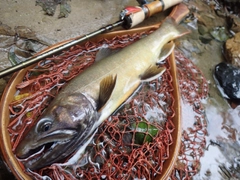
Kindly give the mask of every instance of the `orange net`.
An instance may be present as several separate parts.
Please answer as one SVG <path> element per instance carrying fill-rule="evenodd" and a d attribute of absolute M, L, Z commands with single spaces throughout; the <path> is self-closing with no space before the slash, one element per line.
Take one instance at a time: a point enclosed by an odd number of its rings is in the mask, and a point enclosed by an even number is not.
<path fill-rule="evenodd" d="M 107 179 L 124 179 L 141 178 L 153 179 L 153 177 L 160 173 L 165 159 L 169 158 L 169 149 L 172 142 L 171 134 L 174 129 L 172 122 L 172 118 L 174 115 L 174 111 L 172 107 L 174 99 L 170 92 L 174 90 L 171 85 L 171 81 L 162 82 L 161 78 L 148 83 L 143 84 L 140 90 L 136 92 L 129 102 L 119 109 L 117 113 L 113 115 L 106 121 L 102 124 L 95 136 L 94 142 L 88 146 L 88 149 L 83 158 L 71 167 L 68 165 L 54 164 L 50 167 L 42 169 L 39 173 L 42 175 L 46 175 L 46 174 L 54 179 L 60 179 L 63 174 L 65 179 L 100 179 L 100 177 L 107 177 Z M 170 74 L 169 70 L 164 74 L 163 79 L 170 79 Z M 52 172 L 48 170 L 52 168 Z M 70 173 L 73 177 L 69 177 Z"/>
<path fill-rule="evenodd" d="M 177 51 L 175 51 L 176 60 L 180 91 L 181 91 L 182 103 L 182 141 L 177 163 L 176 163 L 174 171 L 172 172 L 171 179 L 192 179 L 193 176 L 197 174 L 201 166 L 200 162 L 200 158 L 203 156 L 206 145 L 206 141 L 205 137 L 207 134 L 207 122 L 203 105 L 200 101 L 208 97 L 208 83 L 203 74 L 192 62 Z"/>
<path fill-rule="evenodd" d="M 132 97 L 99 127 L 98 131 L 92 143 L 87 147 L 86 152 L 83 157 L 74 161 L 74 163 L 69 164 L 69 160 L 73 160 L 75 153 L 70 157 L 63 164 L 57 163 L 34 172 L 27 172 L 36 179 L 41 179 L 47 176 L 53 179 L 132 179 L 136 178 L 143 179 L 153 179 L 156 175 L 161 173 L 165 161 L 169 156 L 169 149 L 173 141 L 171 134 L 174 130 L 174 126 L 172 120 L 175 114 L 174 109 L 174 100 L 172 82 L 172 77 L 170 73 L 170 66 L 167 58 L 165 65 L 167 70 L 160 78 L 147 83 L 143 83 Z M 23 82 L 17 86 L 18 92 L 9 107 L 11 114 L 11 121 L 8 128 L 11 139 L 11 144 L 14 151 L 25 134 L 32 126 L 34 122 L 51 100 L 58 92 L 63 85 L 93 63 L 98 50 L 107 47 L 111 49 L 122 48 L 132 43 L 151 32 L 138 34 L 118 36 L 110 40 L 104 39 L 96 43 L 88 42 L 81 46 L 75 46 L 60 55 L 52 57 L 38 63 L 37 67 L 30 70 L 25 76 Z M 202 155 L 200 152 L 200 147 L 205 145 L 204 136 L 197 135 L 200 131 L 205 133 L 205 124 L 201 123 L 203 117 L 200 99 L 206 97 L 208 88 L 206 81 L 199 70 L 188 60 L 176 51 L 176 58 L 178 69 L 180 86 L 183 96 L 199 115 L 196 115 L 197 122 L 190 133 L 183 132 L 183 138 L 181 151 L 178 162 L 176 167 L 172 174 L 172 178 L 185 177 L 188 179 L 198 171 L 191 172 L 197 167 L 198 163 L 193 164 L 192 161 L 197 162 Z M 192 152 L 196 152 L 196 158 L 189 159 L 189 146 Z M 187 62 L 188 66 L 184 66 Z M 186 72 L 190 73 L 186 76 Z"/>

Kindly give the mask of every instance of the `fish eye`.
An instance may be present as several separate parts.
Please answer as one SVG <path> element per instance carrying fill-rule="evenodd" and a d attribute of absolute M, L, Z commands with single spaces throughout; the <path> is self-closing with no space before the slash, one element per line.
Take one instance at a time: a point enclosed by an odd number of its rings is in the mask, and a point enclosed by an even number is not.
<path fill-rule="evenodd" d="M 41 132 L 45 132 L 49 130 L 51 127 L 52 123 L 50 122 L 45 122 L 41 127 Z"/>
<path fill-rule="evenodd" d="M 52 125 L 52 122 L 50 120 L 42 119 L 42 121 L 38 122 L 37 126 L 36 127 L 36 132 L 45 132 L 51 129 Z"/>

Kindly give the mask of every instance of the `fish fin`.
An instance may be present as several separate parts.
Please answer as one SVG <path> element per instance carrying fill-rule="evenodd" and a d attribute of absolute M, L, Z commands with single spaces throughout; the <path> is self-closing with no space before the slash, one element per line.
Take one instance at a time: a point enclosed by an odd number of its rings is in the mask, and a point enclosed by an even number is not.
<path fill-rule="evenodd" d="M 162 49 L 158 59 L 157 64 L 159 64 L 164 60 L 171 54 L 175 47 L 175 43 L 172 41 L 170 41 L 170 42 L 164 45 Z"/>
<path fill-rule="evenodd" d="M 98 110 L 107 102 L 111 95 L 116 83 L 117 76 L 110 75 L 106 77 L 100 82 L 100 86 L 99 99 Z"/>
<path fill-rule="evenodd" d="M 161 26 L 164 26 L 164 24 L 172 24 L 176 28 L 178 32 L 174 37 L 174 39 L 178 38 L 184 35 L 191 33 L 191 30 L 190 30 L 186 27 L 180 24 L 176 23 L 176 21 L 171 17 L 166 17 Z"/>
<path fill-rule="evenodd" d="M 159 77 L 165 72 L 166 68 L 164 67 L 159 67 L 156 65 L 152 65 L 144 72 L 145 73 L 141 75 L 141 80 L 144 81 L 151 81 Z"/>
<path fill-rule="evenodd" d="M 101 60 L 111 55 L 115 54 L 121 50 L 121 48 L 114 49 L 106 48 L 101 48 L 97 53 L 95 59 L 96 62 Z"/>

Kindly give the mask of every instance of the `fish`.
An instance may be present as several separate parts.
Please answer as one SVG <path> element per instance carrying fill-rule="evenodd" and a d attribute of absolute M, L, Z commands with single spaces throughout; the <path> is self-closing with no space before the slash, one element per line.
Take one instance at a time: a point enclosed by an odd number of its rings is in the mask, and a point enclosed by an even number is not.
<path fill-rule="evenodd" d="M 159 77 L 164 73 L 165 67 L 159 67 L 159 63 L 168 57 L 175 47 L 173 40 L 190 32 L 184 27 L 176 24 L 172 18 L 168 17 L 163 22 L 160 28 L 151 34 L 124 48 L 118 52 L 96 62 L 77 76 L 66 85 L 52 101 L 37 121 L 21 141 L 15 150 L 15 154 L 18 159 L 27 169 L 34 170 L 39 169 L 57 162 L 61 162 L 68 157 L 79 148 L 84 154 L 84 149 L 94 135 L 98 127 L 128 99 L 140 85 L 143 81 L 150 81 Z"/>

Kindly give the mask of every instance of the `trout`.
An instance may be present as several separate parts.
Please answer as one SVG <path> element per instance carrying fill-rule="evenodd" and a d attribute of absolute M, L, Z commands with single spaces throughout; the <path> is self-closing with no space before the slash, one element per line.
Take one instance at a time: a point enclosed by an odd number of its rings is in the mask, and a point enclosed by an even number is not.
<path fill-rule="evenodd" d="M 53 100 L 17 147 L 15 153 L 18 159 L 23 163 L 25 167 L 33 170 L 41 168 L 63 160 L 78 149 L 84 152 L 86 145 L 93 136 L 100 124 L 112 114 L 120 105 L 124 103 L 139 86 L 142 81 L 150 81 L 162 75 L 166 69 L 157 65 L 168 56 L 174 48 L 174 43 L 171 41 L 189 32 L 186 29 L 174 23 L 169 16 L 162 24 L 160 28 L 148 36 L 143 38 L 136 42 L 122 49 L 121 51 L 107 57 L 95 63 L 68 83 Z"/>

